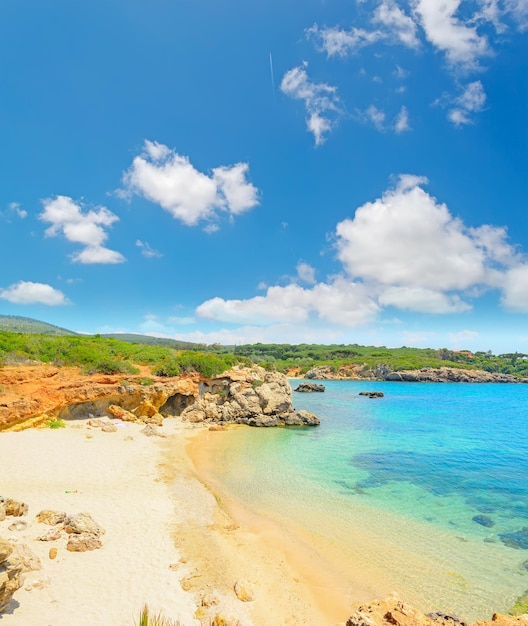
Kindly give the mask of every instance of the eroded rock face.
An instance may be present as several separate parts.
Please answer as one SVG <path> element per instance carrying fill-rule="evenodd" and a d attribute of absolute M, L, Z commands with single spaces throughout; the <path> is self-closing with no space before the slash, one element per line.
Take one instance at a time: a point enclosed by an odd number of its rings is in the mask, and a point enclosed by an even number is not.
<path fill-rule="evenodd" d="M 46 365 L 33 366 L 0 367 L 0 384 L 2 391 L 0 402 L 0 430 L 15 427 L 28 427 L 44 423 L 51 418 L 71 419 L 110 416 L 109 406 L 115 405 L 121 408 L 128 419 L 140 422 L 160 424 L 164 416 L 180 415 L 181 411 L 198 397 L 199 375 L 187 375 L 183 377 L 164 379 L 153 377 L 153 385 L 140 385 L 142 375 L 129 376 L 125 383 L 122 375 L 82 374 L 78 368 L 68 367 L 62 368 Z"/>
<path fill-rule="evenodd" d="M 212 379 L 208 383 L 200 383 L 200 394 L 197 401 L 182 412 L 182 419 L 192 422 L 202 422 L 207 421 L 241 423 L 256 426 L 319 425 L 318 417 L 305 411 L 294 411 L 292 404 L 292 393 L 287 377 L 277 372 L 269 372 L 260 367 L 248 368 L 235 367 Z"/>

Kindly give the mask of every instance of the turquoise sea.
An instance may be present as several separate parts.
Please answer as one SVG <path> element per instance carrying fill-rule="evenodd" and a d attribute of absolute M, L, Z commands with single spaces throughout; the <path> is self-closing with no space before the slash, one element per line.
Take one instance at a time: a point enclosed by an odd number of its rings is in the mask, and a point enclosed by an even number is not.
<path fill-rule="evenodd" d="M 391 592 L 427 611 L 441 610 L 454 612 L 469 620 L 489 618 L 494 611 L 506 612 L 528 588 L 528 385 L 486 384 L 371 383 L 362 381 L 325 381 L 325 393 L 293 393 L 294 408 L 310 410 L 322 419 L 318 428 L 255 429 L 241 428 L 231 432 L 215 463 L 218 481 L 226 493 L 253 512 L 292 529 L 304 529 L 317 551 L 332 559 L 346 593 L 361 581 L 365 592 L 380 597 Z M 383 391 L 384 398 L 372 399 L 358 395 L 360 391 Z M 293 380 L 293 389 L 302 381 Z"/>

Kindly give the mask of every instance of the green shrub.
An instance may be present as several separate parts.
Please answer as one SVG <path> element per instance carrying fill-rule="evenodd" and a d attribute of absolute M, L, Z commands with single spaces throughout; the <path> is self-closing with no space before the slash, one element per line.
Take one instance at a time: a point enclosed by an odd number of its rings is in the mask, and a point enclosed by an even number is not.
<path fill-rule="evenodd" d="M 66 424 L 64 420 L 59 418 L 55 418 L 57 419 L 51 419 L 46 422 L 46 425 L 51 429 L 56 429 L 65 428 Z"/>
<path fill-rule="evenodd" d="M 142 377 L 137 380 L 138 384 L 145 386 L 150 386 L 154 384 L 154 382 L 151 378 L 147 377 Z"/>
<path fill-rule="evenodd" d="M 264 383 L 265 382 L 259 379 L 254 379 L 252 383 L 252 388 L 254 389 L 263 385 Z"/>

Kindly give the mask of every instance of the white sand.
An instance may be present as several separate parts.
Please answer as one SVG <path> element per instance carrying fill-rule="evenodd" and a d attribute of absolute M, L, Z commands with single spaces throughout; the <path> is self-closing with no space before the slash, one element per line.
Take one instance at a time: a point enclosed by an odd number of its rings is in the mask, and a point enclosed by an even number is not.
<path fill-rule="evenodd" d="M 25 543 L 42 561 L 42 571 L 28 572 L 23 588 L 17 591 L 6 613 L 0 615 L 1 626 L 131 626 L 137 622 L 144 602 L 154 611 L 162 610 L 165 616 L 179 620 L 182 626 L 200 624 L 193 617 L 196 608 L 194 595 L 182 590 L 180 579 L 189 574 L 189 565 L 180 563 L 180 556 L 171 537 L 178 515 L 169 484 L 160 478 L 159 464 L 162 459 L 163 440 L 157 437 L 147 437 L 140 433 L 142 426 L 134 424 L 121 424 L 117 432 L 107 433 L 79 421 L 57 430 L 31 430 L 15 433 L 0 433 L 0 494 L 29 504 L 29 514 L 21 518 L 7 517 L 0 525 L 0 535 L 15 543 Z M 56 542 L 36 542 L 35 538 L 52 527 L 36 522 L 36 514 L 43 509 L 52 509 L 72 514 L 86 511 L 105 531 L 102 549 L 81 553 L 67 552 L 65 536 Z M 28 529 L 21 531 L 7 529 L 16 520 L 27 521 Z M 175 432 L 182 427 L 175 421 L 168 421 L 163 432 Z M 50 561 L 49 550 L 56 545 L 58 556 Z"/>

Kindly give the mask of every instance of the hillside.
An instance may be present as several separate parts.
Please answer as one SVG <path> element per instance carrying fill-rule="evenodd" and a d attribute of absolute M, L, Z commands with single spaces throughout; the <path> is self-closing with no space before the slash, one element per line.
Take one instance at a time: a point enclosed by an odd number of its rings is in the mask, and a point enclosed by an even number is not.
<path fill-rule="evenodd" d="M 0 315 L 0 330 L 17 333 L 39 334 L 60 336 L 69 335 L 76 335 L 77 333 L 54 325 L 31 318 L 21 316 L 5 315 Z"/>
<path fill-rule="evenodd" d="M 198 350 L 202 351 L 206 349 L 206 345 L 176 340 L 168 338 L 163 338 L 131 333 L 110 333 L 100 335 L 105 338 L 116 339 L 124 342 L 156 346 L 160 346 L 167 347 L 179 350 Z"/>

